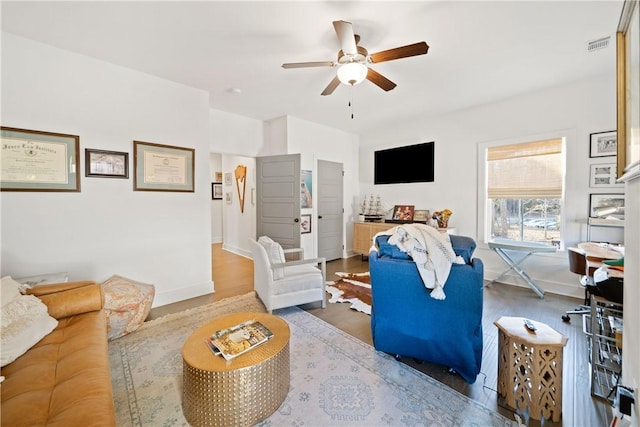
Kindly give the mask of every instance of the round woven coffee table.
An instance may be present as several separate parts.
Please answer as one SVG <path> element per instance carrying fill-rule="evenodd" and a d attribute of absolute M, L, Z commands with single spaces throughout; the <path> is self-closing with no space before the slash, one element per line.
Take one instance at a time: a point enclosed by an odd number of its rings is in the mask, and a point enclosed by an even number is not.
<path fill-rule="evenodd" d="M 264 313 L 246 313 L 232 314 L 218 318 L 196 330 L 186 341 L 182 349 L 183 367 L 183 412 L 187 421 L 194 426 L 215 426 L 252 425 L 268 417 L 282 404 L 289 390 L 290 378 L 289 325 L 279 317 Z M 260 321 L 275 334 L 269 341 L 229 361 L 218 355 L 214 355 L 204 342 L 215 332 L 249 320 Z"/>

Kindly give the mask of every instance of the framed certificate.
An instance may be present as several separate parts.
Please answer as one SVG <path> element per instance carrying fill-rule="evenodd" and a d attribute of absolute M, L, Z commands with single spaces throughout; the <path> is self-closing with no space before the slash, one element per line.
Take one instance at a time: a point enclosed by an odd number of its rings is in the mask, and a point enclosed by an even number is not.
<path fill-rule="evenodd" d="M 138 141 L 134 141 L 134 191 L 163 191 L 186 192 L 194 192 L 194 169 L 195 153 L 194 149 Z"/>
<path fill-rule="evenodd" d="M 0 190 L 5 191 L 80 191 L 79 162 L 79 136 L 49 132 L 22 129 L 7 127 L 1 127 L 1 171 Z"/>

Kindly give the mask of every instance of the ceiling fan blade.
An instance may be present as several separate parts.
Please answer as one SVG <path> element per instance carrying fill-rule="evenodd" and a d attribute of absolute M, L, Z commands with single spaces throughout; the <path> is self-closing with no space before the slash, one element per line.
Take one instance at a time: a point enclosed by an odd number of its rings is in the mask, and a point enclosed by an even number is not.
<path fill-rule="evenodd" d="M 371 54 L 370 57 L 372 63 L 378 63 L 402 58 L 426 54 L 428 51 L 429 47 L 423 40 L 422 42 L 395 48 Z"/>
<path fill-rule="evenodd" d="M 374 70 L 368 67 L 367 77 L 366 78 L 373 83 L 385 91 L 389 91 L 395 88 L 396 84 Z"/>
<path fill-rule="evenodd" d="M 342 52 L 347 55 L 354 55 L 358 53 L 353 28 L 351 23 L 346 21 L 333 21 L 333 25 L 341 45 Z"/>
<path fill-rule="evenodd" d="M 324 96 L 332 94 L 336 88 L 340 85 L 340 81 L 338 77 L 336 75 L 333 79 L 320 95 Z"/>
<path fill-rule="evenodd" d="M 292 68 L 296 68 L 319 67 L 332 67 L 336 65 L 335 62 L 331 61 L 319 61 L 315 62 L 311 62 L 293 63 L 286 63 L 282 64 L 282 68 L 288 69 Z"/>

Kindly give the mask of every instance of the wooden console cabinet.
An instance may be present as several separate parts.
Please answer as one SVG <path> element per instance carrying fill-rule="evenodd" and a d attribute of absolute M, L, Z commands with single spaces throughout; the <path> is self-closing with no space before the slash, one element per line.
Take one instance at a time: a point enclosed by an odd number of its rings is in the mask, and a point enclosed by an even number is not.
<path fill-rule="evenodd" d="M 368 256 L 370 248 L 373 244 L 373 238 L 377 233 L 388 230 L 400 224 L 396 223 L 364 222 L 354 222 L 353 245 L 353 252 Z M 450 228 L 439 228 L 440 233 L 457 234 L 456 228 L 448 227 Z"/>
<path fill-rule="evenodd" d="M 385 231 L 399 224 L 389 223 L 365 222 L 361 223 L 354 223 L 353 242 L 353 251 L 367 256 L 373 243 L 373 237 L 379 232 Z"/>

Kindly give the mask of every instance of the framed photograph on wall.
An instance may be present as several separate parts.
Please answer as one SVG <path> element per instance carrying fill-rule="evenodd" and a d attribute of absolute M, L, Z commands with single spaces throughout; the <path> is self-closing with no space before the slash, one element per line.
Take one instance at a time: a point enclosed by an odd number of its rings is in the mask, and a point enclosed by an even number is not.
<path fill-rule="evenodd" d="M 224 181 L 225 185 L 231 185 L 232 183 L 233 178 L 233 174 L 229 172 L 228 172 L 224 174 Z"/>
<path fill-rule="evenodd" d="M 617 152 L 617 131 L 606 131 L 608 132 L 590 133 L 590 158 L 616 156 Z"/>
<path fill-rule="evenodd" d="M 194 192 L 194 175 L 195 149 L 136 141 L 134 141 L 134 191 L 156 191 L 179 192 Z"/>
<path fill-rule="evenodd" d="M 589 217 L 601 217 L 616 214 L 623 214 L 625 205 L 625 194 L 590 194 L 590 198 Z"/>
<path fill-rule="evenodd" d="M 223 192 L 222 183 L 220 182 L 216 182 L 212 183 L 212 200 L 222 200 L 223 196 Z"/>
<path fill-rule="evenodd" d="M 623 187 L 623 184 L 616 183 L 617 175 L 616 163 L 604 163 L 602 164 L 591 164 L 590 169 L 590 179 L 589 184 L 591 188 L 614 187 Z"/>
<path fill-rule="evenodd" d="M 301 208 L 312 208 L 313 204 L 312 199 L 312 170 L 301 170 Z"/>
<path fill-rule="evenodd" d="M 122 152 L 111 151 L 91 149 L 85 149 L 85 176 L 90 177 L 121 178 L 128 179 L 129 175 L 129 170 L 128 153 Z"/>
<path fill-rule="evenodd" d="M 61 191 L 80 192 L 79 161 L 79 136 L 73 135 L 6 127 L 2 126 L 0 130 L 1 156 L 1 170 L 0 191 Z"/>
<path fill-rule="evenodd" d="M 311 232 L 311 215 L 309 214 L 304 214 L 300 216 L 301 235 L 302 234 L 312 233 Z"/>

